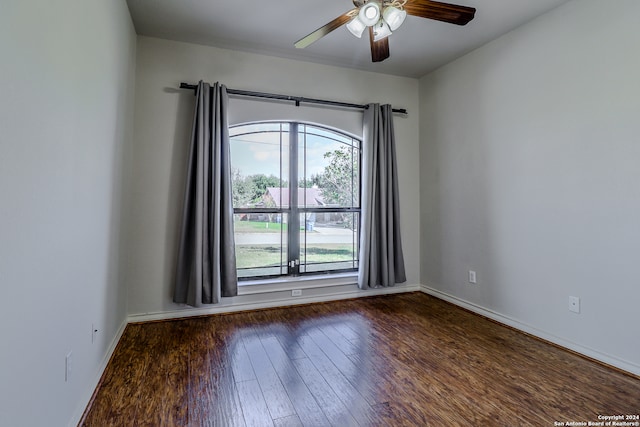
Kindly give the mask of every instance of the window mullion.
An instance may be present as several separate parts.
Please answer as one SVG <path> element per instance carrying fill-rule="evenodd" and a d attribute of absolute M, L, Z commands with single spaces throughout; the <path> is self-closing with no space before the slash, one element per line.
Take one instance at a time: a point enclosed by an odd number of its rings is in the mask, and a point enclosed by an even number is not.
<path fill-rule="evenodd" d="M 288 248 L 289 274 L 295 275 L 299 274 L 299 265 L 300 243 L 299 233 L 300 227 L 300 218 L 298 204 L 298 123 L 290 123 L 289 136 L 290 141 L 289 162 L 289 199 L 290 213 L 288 231 Z"/>

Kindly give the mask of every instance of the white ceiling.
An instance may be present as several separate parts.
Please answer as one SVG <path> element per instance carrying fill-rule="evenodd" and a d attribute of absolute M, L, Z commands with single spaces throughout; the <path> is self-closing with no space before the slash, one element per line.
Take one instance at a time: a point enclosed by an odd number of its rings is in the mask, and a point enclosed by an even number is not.
<path fill-rule="evenodd" d="M 294 42 L 354 7 L 351 0 L 279 0 L 270 2 L 250 0 L 127 0 L 137 33 L 142 35 L 315 62 L 410 77 L 420 77 L 569 0 L 457 0 L 453 3 L 477 8 L 475 19 L 465 26 L 460 26 L 409 16 L 402 25 L 389 39 L 391 57 L 380 63 L 371 63 L 368 37 L 356 38 L 345 28 L 341 27 L 305 49 L 295 49 Z"/>

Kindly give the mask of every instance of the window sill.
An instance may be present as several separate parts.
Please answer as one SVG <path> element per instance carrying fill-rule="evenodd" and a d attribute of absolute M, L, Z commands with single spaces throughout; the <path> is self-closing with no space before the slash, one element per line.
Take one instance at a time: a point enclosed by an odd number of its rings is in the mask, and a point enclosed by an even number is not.
<path fill-rule="evenodd" d="M 248 281 L 242 281 L 238 283 L 238 296 L 285 291 L 289 291 L 295 289 L 305 289 L 349 285 L 356 285 L 358 276 L 357 272 L 350 272 L 348 273 L 328 274 L 324 275 L 291 277 Z"/>

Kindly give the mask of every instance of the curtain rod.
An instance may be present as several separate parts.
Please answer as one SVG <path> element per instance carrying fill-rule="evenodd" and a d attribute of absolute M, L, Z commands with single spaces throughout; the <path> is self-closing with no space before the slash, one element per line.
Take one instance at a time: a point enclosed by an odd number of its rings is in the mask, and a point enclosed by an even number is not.
<path fill-rule="evenodd" d="M 307 103 L 336 106 L 345 108 L 360 109 L 368 109 L 368 105 L 353 104 L 335 101 L 310 98 L 276 94 L 249 91 L 227 88 L 227 93 L 233 95 L 250 97 L 254 97 L 290 101 L 294 101 L 296 106 L 300 106 L 300 103 Z M 187 89 L 196 90 L 198 85 L 181 82 L 179 87 L 182 89 Z M 392 109 L 393 113 L 408 114 L 407 109 Z"/>

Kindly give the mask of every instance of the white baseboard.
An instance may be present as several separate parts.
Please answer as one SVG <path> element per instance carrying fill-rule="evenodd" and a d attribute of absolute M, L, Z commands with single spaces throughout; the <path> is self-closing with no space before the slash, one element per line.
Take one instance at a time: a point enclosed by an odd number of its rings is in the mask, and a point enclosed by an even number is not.
<path fill-rule="evenodd" d="M 129 315 L 128 322 L 133 323 L 173 319 L 206 315 L 280 307 L 338 300 L 380 295 L 421 291 L 421 285 L 415 284 L 413 285 L 400 285 L 393 287 L 367 290 L 365 291 L 357 289 L 346 291 L 333 291 L 322 295 L 306 297 L 293 297 L 270 299 L 260 302 L 242 303 L 230 305 L 216 305 L 205 308 L 187 308 L 179 310 L 151 313 L 135 314 Z"/>
<path fill-rule="evenodd" d="M 421 285 L 420 290 L 424 293 L 428 294 L 456 305 L 505 325 L 521 331 L 570 350 L 632 374 L 640 377 L 640 366 L 613 356 L 575 343 L 571 341 L 557 336 L 507 316 L 454 296 L 425 285 Z"/>
<path fill-rule="evenodd" d="M 97 373 L 93 381 L 85 391 L 80 401 L 80 402 L 67 426 L 69 427 L 73 427 L 77 426 L 87 407 L 90 402 L 97 387 L 111 357 L 117 345 L 121 338 L 128 323 L 125 319 L 121 324 L 110 344 L 98 368 Z"/>

